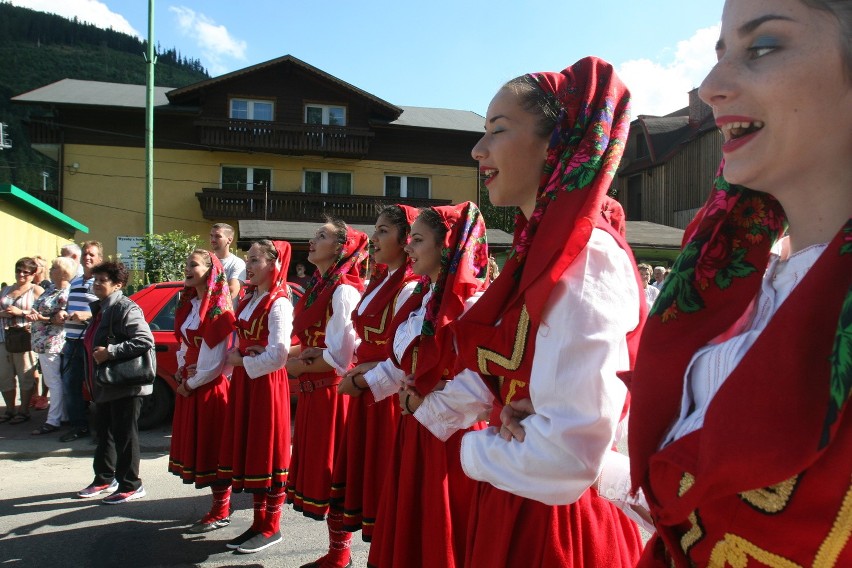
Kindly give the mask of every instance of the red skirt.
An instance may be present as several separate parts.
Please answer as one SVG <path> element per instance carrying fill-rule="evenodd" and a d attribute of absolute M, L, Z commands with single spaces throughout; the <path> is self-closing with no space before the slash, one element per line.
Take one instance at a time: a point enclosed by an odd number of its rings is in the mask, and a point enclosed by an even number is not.
<path fill-rule="evenodd" d="M 252 379 L 248 377 L 244 367 L 234 367 L 231 382 L 228 418 L 224 428 L 220 453 L 218 476 L 223 479 L 230 479 L 234 491 L 260 492 L 280 488 L 286 484 L 290 459 L 290 400 L 287 373 L 283 368 L 272 373 Z"/>
<path fill-rule="evenodd" d="M 583 566 L 634 567 L 641 554 L 643 545 L 638 527 L 611 503 L 599 497 L 595 489 L 590 488 L 573 505 L 551 506 L 502 491 L 487 483 L 478 482 L 471 508 L 471 514 L 464 565 L 468 567 L 497 566 L 579 567 Z"/>
<path fill-rule="evenodd" d="M 338 395 L 336 383 L 340 381 L 335 371 L 323 373 L 306 373 L 299 377 L 300 390 L 297 405 L 291 469 L 287 485 L 287 502 L 293 504 L 293 509 L 315 520 L 324 520 L 329 508 L 331 497 L 331 481 L 334 458 L 343 441 L 349 397 Z M 314 388 L 313 383 L 323 380 L 328 380 L 331 384 Z"/>
<path fill-rule="evenodd" d="M 344 441 L 336 458 L 332 478 L 332 494 L 331 507 L 344 513 L 344 530 L 351 532 L 362 530 L 362 540 L 371 543 L 381 491 L 390 461 L 400 415 L 400 411 L 395 397 L 388 397 L 377 403 L 370 391 L 365 391 L 360 397 L 350 397 Z"/>
<path fill-rule="evenodd" d="M 460 439 L 468 430 L 457 432 L 443 443 L 410 415 L 404 415 L 401 419 L 390 467 L 385 477 L 386 483 L 380 500 L 379 511 L 369 555 L 368 566 L 380 568 L 399 567 L 462 567 L 471 500 L 476 483 L 464 474 L 460 460 Z M 480 429 L 485 426 L 481 422 L 471 429 Z"/>
<path fill-rule="evenodd" d="M 227 421 L 229 381 L 222 375 L 216 379 L 201 386 L 188 397 L 176 395 L 168 470 L 182 478 L 184 483 L 195 483 L 197 488 L 202 488 L 210 485 L 217 480 L 217 469 L 219 462 L 219 446 L 224 426 Z"/>

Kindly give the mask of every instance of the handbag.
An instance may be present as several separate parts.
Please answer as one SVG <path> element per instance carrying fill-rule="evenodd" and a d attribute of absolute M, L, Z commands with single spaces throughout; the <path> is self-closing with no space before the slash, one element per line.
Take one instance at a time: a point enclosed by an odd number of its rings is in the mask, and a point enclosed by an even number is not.
<path fill-rule="evenodd" d="M 109 360 L 101 364 L 95 366 L 95 379 L 100 386 L 113 387 L 134 387 L 152 385 L 156 377 L 156 357 L 154 347 L 138 355 L 129 358 Z M 112 317 L 110 318 L 109 333 L 107 339 L 110 344 L 115 343 L 115 337 L 112 330 Z"/>
<path fill-rule="evenodd" d="M 24 353 L 32 350 L 31 343 L 31 334 L 28 328 L 20 327 L 10 327 L 5 330 L 5 347 L 8 353 Z"/>

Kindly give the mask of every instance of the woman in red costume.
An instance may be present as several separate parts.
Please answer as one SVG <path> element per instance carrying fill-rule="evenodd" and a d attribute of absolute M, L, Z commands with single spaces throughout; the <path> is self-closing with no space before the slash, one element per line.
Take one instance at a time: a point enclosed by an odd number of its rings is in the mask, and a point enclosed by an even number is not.
<path fill-rule="evenodd" d="M 616 506 L 602 498 L 594 484 L 616 439 L 617 428 L 626 411 L 626 387 L 615 373 L 630 368 L 630 354 L 647 311 L 631 251 L 623 237 L 623 210 L 606 195 L 622 153 L 629 125 L 628 92 L 608 63 L 587 57 L 559 73 L 533 73 L 508 82 L 494 97 L 487 112 L 485 134 L 473 150 L 493 204 L 519 207 L 512 251 L 499 277 L 470 311 L 452 325 L 462 367 L 468 368 L 442 391 L 429 394 L 422 404 L 412 391 L 416 417 L 440 438 L 472 421 L 482 411 L 491 408 L 491 429 L 465 434 L 461 444 L 461 462 L 466 474 L 476 480 L 464 566 L 633 566 L 643 548 L 637 527 Z M 519 424 L 517 440 L 503 419 L 520 400 L 536 410 Z"/>
<path fill-rule="evenodd" d="M 244 533 L 227 543 L 227 547 L 242 553 L 257 552 L 281 541 L 280 519 L 290 460 L 290 400 L 287 374 L 284 368 L 290 347 L 293 309 L 286 282 L 291 253 L 289 242 L 262 240 L 252 244 L 246 259 L 247 293 L 238 306 L 236 323 L 239 346 L 229 352 L 227 362 L 234 366 L 231 383 L 228 417 L 223 435 L 218 476 L 232 480 L 233 490 L 253 492 L 253 523 Z"/>
<path fill-rule="evenodd" d="M 287 368 L 291 375 L 298 378 L 299 389 L 293 445 L 292 469 L 287 485 L 288 502 L 293 503 L 294 509 L 313 519 L 324 520 L 328 513 L 329 553 L 321 559 L 306 566 L 343 566 L 349 563 L 351 534 L 343 529 L 343 516 L 341 511 L 329 511 L 334 460 L 345 430 L 348 397 L 339 396 L 337 390 L 341 377 L 351 366 L 357 337 L 351 320 L 352 312 L 359 301 L 363 290 L 362 273 L 368 239 L 366 235 L 335 219 L 328 219 L 310 241 L 308 260 L 317 268 L 304 296 L 297 305 L 294 316 L 293 337 L 301 343 L 293 348 Z"/>
<path fill-rule="evenodd" d="M 230 480 L 217 478 L 219 446 L 227 416 L 229 383 L 223 374 L 230 338 L 235 320 L 226 277 L 219 259 L 208 251 L 197 248 L 188 256 L 185 271 L 185 287 L 181 294 L 175 316 L 175 329 L 180 345 L 176 378 L 179 383 L 174 412 L 169 470 L 187 483 L 195 483 L 196 488 L 211 487 L 213 498 L 211 510 L 187 531 L 194 534 L 207 532 L 227 526 L 230 522 Z"/>
<path fill-rule="evenodd" d="M 392 351 L 397 364 L 395 369 L 380 365 L 363 375 L 377 400 L 393 394 L 406 385 L 406 375 L 413 375 L 413 385 L 419 393 L 429 393 L 444 386 L 454 375 L 456 355 L 448 325 L 474 303 L 485 287 L 488 257 L 484 223 L 480 211 L 472 202 L 457 205 L 424 209 L 412 225 L 410 242 L 406 248 L 415 273 L 424 276 L 407 305 L 420 300 L 420 306 L 404 306 L 398 312 L 407 317 L 398 327 L 393 338 Z M 391 463 L 380 502 L 368 565 L 376 567 L 460 567 L 464 558 L 464 532 L 468 521 L 473 482 L 464 475 L 458 457 L 459 445 L 463 431 L 456 432 L 443 443 L 411 416 L 410 396 L 402 392 L 399 400 L 404 414 L 399 425 Z"/>
<path fill-rule="evenodd" d="M 683 248 L 645 326 L 631 387 L 630 449 L 632 482 L 643 489 L 658 531 L 646 548 L 639 566 L 852 566 L 852 414 L 849 410 L 852 375 L 852 49 L 852 2 L 827 0 L 728 0 L 724 7 L 716 65 L 698 90 L 702 99 L 710 105 L 723 136 L 723 162 L 708 201 L 686 230 Z"/>
<path fill-rule="evenodd" d="M 350 396 L 345 437 L 336 455 L 332 479 L 331 512 L 328 518 L 330 531 L 332 520 L 343 516 L 343 530 L 350 532 L 361 530 L 363 541 L 371 541 L 379 498 L 390 457 L 400 412 L 392 397 L 376 402 L 362 375 L 387 358 L 387 344 L 393 338 L 395 314 L 410 296 L 419 278 L 411 271 L 405 249 L 411 225 L 419 210 L 403 205 L 392 205 L 383 209 L 377 219 L 371 241 L 375 263 L 369 285 L 351 317 L 358 339 L 355 355 L 357 366 L 346 373 L 338 387 L 338 393 Z M 311 565 L 327 568 L 346 566 L 350 557 L 338 557 L 334 562 L 327 555 Z"/>

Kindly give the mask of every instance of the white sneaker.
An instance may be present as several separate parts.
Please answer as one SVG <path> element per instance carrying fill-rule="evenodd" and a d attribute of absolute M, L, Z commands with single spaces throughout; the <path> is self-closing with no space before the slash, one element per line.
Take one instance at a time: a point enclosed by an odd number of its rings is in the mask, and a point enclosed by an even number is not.
<path fill-rule="evenodd" d="M 127 492 L 115 492 L 102 500 L 103 504 L 112 504 L 110 505 L 118 504 L 133 500 L 140 499 L 146 496 L 145 488 L 141 486 L 136 490 Z"/>
<path fill-rule="evenodd" d="M 83 498 L 83 499 L 96 497 L 105 492 L 115 492 L 118 488 L 118 483 L 114 478 L 110 484 L 96 485 L 98 484 L 93 483 L 76 493 L 76 498 Z"/>

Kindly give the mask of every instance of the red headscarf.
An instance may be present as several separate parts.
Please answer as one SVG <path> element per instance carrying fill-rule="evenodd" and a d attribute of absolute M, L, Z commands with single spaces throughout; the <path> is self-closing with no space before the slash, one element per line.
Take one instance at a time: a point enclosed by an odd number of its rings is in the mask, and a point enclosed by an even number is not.
<path fill-rule="evenodd" d="M 368 239 L 366 234 L 347 226 L 346 233 L 346 238 L 337 259 L 324 275 L 315 273 L 307 287 L 304 297 L 297 303 L 294 313 L 293 336 L 298 336 L 302 331 L 322 318 L 327 306 L 331 299 L 334 292 L 339 285 L 347 284 L 363 292 L 363 263 L 366 258 Z"/>
<path fill-rule="evenodd" d="M 373 263 L 370 273 L 369 283 L 362 297 L 367 297 L 378 285 L 382 283 L 387 276 L 388 272 L 387 266 L 383 264 Z M 401 204 L 396 204 L 393 206 L 400 209 L 405 216 L 409 229 L 419 213 L 419 209 Z M 407 257 L 405 263 L 395 275 L 401 279 L 410 276 L 410 264 Z M 358 308 L 356 307 L 355 313 Z"/>
<path fill-rule="evenodd" d="M 441 257 L 441 268 L 436 282 L 432 283 L 433 293 L 426 307 L 426 312 L 418 345 L 417 363 L 415 371 L 415 387 L 423 395 L 430 393 L 440 380 L 452 378 L 456 355 L 448 325 L 464 313 L 465 301 L 487 285 L 487 275 L 488 252 L 485 224 L 480 211 L 473 202 L 466 202 L 456 205 L 431 208 L 439 214 L 448 230 L 444 238 Z M 427 281 L 420 281 L 418 288 L 425 286 Z"/>
<path fill-rule="evenodd" d="M 623 240 L 624 222 L 623 209 L 606 195 L 621 157 L 629 127 L 629 93 L 609 63 L 588 56 L 560 73 L 538 73 L 529 75 L 559 110 L 557 124 L 551 136 L 534 210 L 529 220 L 518 212 L 512 249 L 500 275 L 467 314 L 453 325 L 462 365 L 484 375 L 530 377 L 536 333 L 551 291 L 567 268 L 585 248 L 595 226 L 607 230 L 630 255 L 629 248 Z M 645 302 L 640 302 L 640 324 L 632 335 L 640 331 Z M 642 288 L 636 272 L 637 289 Z"/>
<path fill-rule="evenodd" d="M 212 263 L 207 276 L 207 292 L 201 299 L 199 313 L 201 321 L 199 327 L 205 342 L 211 347 L 220 343 L 232 332 L 235 319 L 227 278 L 220 260 L 212 253 L 208 253 Z M 175 315 L 175 334 L 180 342 L 182 338 L 180 331 L 191 310 L 191 300 L 197 296 L 197 288 L 186 286 L 181 292 Z"/>
<path fill-rule="evenodd" d="M 267 310 L 279 297 L 289 297 L 290 292 L 287 283 L 287 276 L 291 255 L 291 245 L 287 241 L 271 241 L 277 254 L 271 276 L 271 280 L 268 295 L 260 308 Z M 247 285 L 245 295 L 237 308 L 239 313 L 251 299 L 256 291 L 256 286 L 252 285 Z"/>

